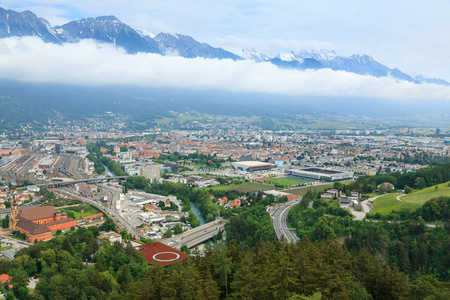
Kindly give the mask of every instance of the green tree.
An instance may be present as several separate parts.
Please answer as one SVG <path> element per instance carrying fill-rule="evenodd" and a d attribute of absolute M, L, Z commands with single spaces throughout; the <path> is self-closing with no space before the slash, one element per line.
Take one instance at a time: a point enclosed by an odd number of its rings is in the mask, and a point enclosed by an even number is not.
<path fill-rule="evenodd" d="M 187 246 L 188 245 L 182 245 L 180 249 L 180 251 L 185 253 L 189 255 L 191 254 L 191 252 Z"/>
<path fill-rule="evenodd" d="M 425 178 L 419 177 L 418 176 L 415 180 L 415 187 L 420 190 L 425 188 L 426 187 L 426 183 L 424 179 Z"/>
<path fill-rule="evenodd" d="M 14 300 L 17 298 L 13 295 L 15 294 L 11 291 L 9 291 L 6 295 L 5 300 Z"/>
<path fill-rule="evenodd" d="M 412 188 L 406 185 L 404 189 L 404 190 L 406 194 L 410 194 L 412 192 Z"/>
<path fill-rule="evenodd" d="M 183 231 L 181 225 L 178 223 L 177 223 L 174 228 L 174 234 L 181 234 Z"/>
<path fill-rule="evenodd" d="M 39 191 L 39 194 L 42 196 L 44 196 L 47 192 L 46 188 L 42 187 L 41 187 Z"/>
<path fill-rule="evenodd" d="M 378 190 L 380 195 L 382 195 L 386 193 L 386 187 L 383 183 L 379 185 Z"/>
<path fill-rule="evenodd" d="M 232 258 L 228 257 L 226 247 L 220 246 L 215 249 L 214 265 L 215 272 L 219 278 L 222 278 L 225 286 L 226 296 L 228 299 L 228 275 L 230 274 L 231 270 L 231 259 Z"/>
<path fill-rule="evenodd" d="M 169 227 L 166 232 L 165 231 L 164 235 L 169 238 L 173 236 L 173 233 L 171 229 Z"/>

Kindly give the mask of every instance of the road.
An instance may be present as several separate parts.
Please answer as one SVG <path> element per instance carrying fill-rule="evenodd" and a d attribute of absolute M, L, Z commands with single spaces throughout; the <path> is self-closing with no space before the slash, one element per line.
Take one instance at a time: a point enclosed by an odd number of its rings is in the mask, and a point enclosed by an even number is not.
<path fill-rule="evenodd" d="M 287 202 L 282 206 L 278 209 L 273 217 L 273 225 L 278 239 L 280 240 L 284 239 L 288 241 L 293 243 L 297 241 L 297 236 L 288 228 L 287 223 L 287 218 L 289 211 L 292 207 L 294 205 L 298 204 L 301 200 L 301 198 L 296 200 Z"/>
<path fill-rule="evenodd" d="M 183 233 L 167 239 L 161 242 L 169 246 L 180 249 L 181 245 L 186 245 L 191 248 L 204 242 L 212 238 L 214 234 L 218 233 L 219 229 L 221 229 L 225 226 L 226 222 L 225 220 L 218 220 L 211 222 L 189 230 L 184 232 Z"/>
<path fill-rule="evenodd" d="M 56 187 L 69 185 L 73 185 L 73 184 L 82 182 L 89 183 L 89 182 L 93 183 L 103 181 L 108 181 L 116 179 L 125 179 L 129 176 L 117 176 L 113 177 L 101 177 L 86 179 L 67 181 L 56 181 L 43 184 L 39 184 L 35 186 L 42 187 L 49 187 L 54 185 Z"/>

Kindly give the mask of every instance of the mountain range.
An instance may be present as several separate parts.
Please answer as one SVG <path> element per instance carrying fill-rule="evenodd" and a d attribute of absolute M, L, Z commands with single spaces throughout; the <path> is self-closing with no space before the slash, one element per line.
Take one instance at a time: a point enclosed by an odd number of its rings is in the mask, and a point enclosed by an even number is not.
<path fill-rule="evenodd" d="M 105 43 L 110 43 L 123 48 L 127 53 L 134 54 L 140 52 L 181 56 L 187 58 L 223 59 L 240 60 L 244 59 L 259 62 L 269 62 L 281 68 L 303 70 L 328 68 L 334 70 L 346 71 L 362 75 L 369 75 L 377 77 L 384 77 L 388 76 L 401 80 L 417 83 L 430 83 L 442 85 L 450 85 L 447 81 L 441 79 L 427 78 L 421 75 L 404 73 L 396 68 L 392 69 L 376 61 L 371 56 L 357 54 L 349 56 L 340 56 L 331 50 L 299 50 L 286 53 L 273 53 L 263 52 L 253 49 L 244 49 L 237 53 L 233 53 L 224 49 L 202 43 L 187 35 L 166 33 L 162 32 L 153 37 L 136 30 L 122 22 L 114 16 L 103 16 L 72 21 L 61 26 L 51 26 L 49 22 L 42 18 L 37 17 L 32 11 L 17 12 L 0 8 L 0 38 L 34 36 L 41 38 L 45 42 L 58 44 L 75 43 L 83 39 L 91 39 Z"/>

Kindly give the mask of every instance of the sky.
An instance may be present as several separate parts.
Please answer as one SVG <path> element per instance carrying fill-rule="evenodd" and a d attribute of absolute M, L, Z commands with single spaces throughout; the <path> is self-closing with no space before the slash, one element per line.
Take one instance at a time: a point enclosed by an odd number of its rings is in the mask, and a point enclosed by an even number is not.
<path fill-rule="evenodd" d="M 60 25 L 72 20 L 103 15 L 114 15 L 132 27 L 156 34 L 162 31 L 190 35 L 200 41 L 232 51 L 247 47 L 265 51 L 282 52 L 304 49 L 326 49 L 335 50 L 339 55 L 367 54 L 391 68 L 397 68 L 406 73 L 418 73 L 430 78 L 441 78 L 450 81 L 450 28 L 450 1 L 431 0 L 427 1 L 405 0 L 388 1 L 382 0 L 372 1 L 341 0 L 303 1 L 257 0 L 253 1 L 169 0 L 160 1 L 146 0 L 44 0 L 38 1 L 0 0 L 0 7 L 22 11 L 27 9 L 46 19 L 53 25 Z M 319 72 L 305 72 L 294 75 L 317 83 L 317 87 L 322 89 L 321 93 L 326 93 L 331 87 L 321 88 L 318 83 L 339 83 L 345 78 L 356 76 L 337 72 L 328 74 L 326 70 Z M 233 75 L 251 74 L 260 67 L 241 63 L 235 63 L 225 68 Z M 16 53 L 12 45 L 31 46 L 39 42 L 32 39 L 21 43 L 13 40 L 1 44 L 13 57 L 24 56 L 25 52 Z M 411 89 L 407 83 L 392 82 L 390 87 L 395 93 L 394 98 L 408 90 L 405 95 L 413 95 L 416 88 Z M 361 86 L 345 87 L 337 86 L 338 94 L 345 91 L 353 95 L 360 95 L 371 91 L 367 85 L 363 91 Z M 82 56 L 89 60 L 105 52 L 115 52 L 104 48 L 94 51 L 90 43 L 83 43 L 91 57 Z M 378 80 L 364 76 L 358 76 L 356 82 L 367 84 L 369 80 L 381 84 L 382 79 Z M 48 51 L 70 52 L 72 47 L 57 47 L 49 45 Z M 193 63 L 182 60 L 161 59 L 167 64 L 176 62 L 186 67 Z M 448 91 L 437 88 L 435 93 L 436 97 L 448 97 Z M 125 65 L 131 58 L 122 54 L 121 60 Z M 274 76 L 288 76 L 286 72 L 278 70 Z M 222 63 L 211 63 L 211 70 Z M 151 55 L 147 55 L 146 60 L 156 59 Z M 297 88 L 293 87 L 283 93 L 289 93 Z M 264 78 L 261 82 L 277 79 Z M 423 87 L 423 91 L 428 91 L 431 87 Z M 8 67 L 0 65 L 0 70 Z M 162 84 L 179 84 L 167 82 Z M 48 63 L 52 63 L 50 56 Z M 216 86 L 218 82 L 210 85 Z"/>

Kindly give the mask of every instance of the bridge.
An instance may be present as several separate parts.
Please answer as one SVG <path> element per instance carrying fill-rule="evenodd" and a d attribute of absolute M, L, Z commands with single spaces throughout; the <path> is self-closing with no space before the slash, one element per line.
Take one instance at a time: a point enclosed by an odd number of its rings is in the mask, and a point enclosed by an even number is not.
<path fill-rule="evenodd" d="M 85 183 L 95 183 L 104 181 L 108 181 L 118 179 L 125 179 L 129 177 L 127 176 L 116 176 L 112 177 L 100 177 L 88 179 L 70 180 L 66 178 L 52 178 L 51 182 L 42 184 L 34 185 L 38 187 L 43 187 L 47 188 L 52 187 L 59 187 L 71 185 L 84 182 Z"/>
<path fill-rule="evenodd" d="M 209 240 L 223 228 L 228 221 L 222 220 L 218 220 L 211 222 L 189 230 L 184 232 L 183 233 L 167 239 L 161 242 L 174 248 L 180 249 L 182 245 L 186 245 L 190 249 Z"/>

